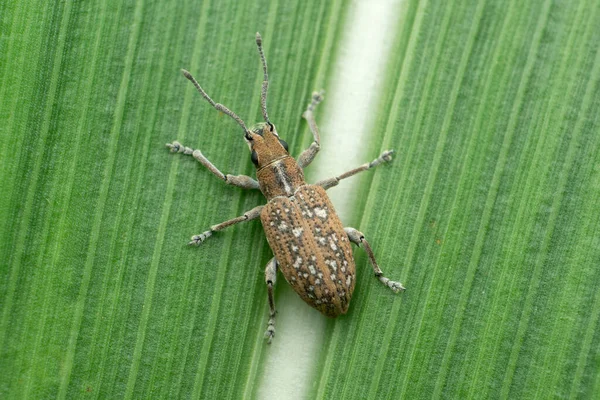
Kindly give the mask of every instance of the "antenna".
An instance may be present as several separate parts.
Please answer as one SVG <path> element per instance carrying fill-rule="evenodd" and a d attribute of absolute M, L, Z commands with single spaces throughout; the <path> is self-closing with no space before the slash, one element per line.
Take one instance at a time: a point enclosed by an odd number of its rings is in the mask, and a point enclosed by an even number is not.
<path fill-rule="evenodd" d="M 261 36 L 257 31 L 256 36 L 256 42 L 260 56 L 263 68 L 264 73 L 264 77 L 262 85 L 261 98 L 261 110 L 265 121 L 270 125 L 272 125 L 268 117 L 266 103 L 268 87 L 268 79 L 266 59 L 262 47 L 262 38 Z"/>
<path fill-rule="evenodd" d="M 249 131 L 245 124 L 240 117 L 230 110 L 225 106 L 219 103 L 215 103 L 206 93 L 192 75 L 186 70 L 182 69 L 181 71 L 186 78 L 191 81 L 203 97 L 205 99 L 216 109 L 224 113 L 234 119 L 244 130 L 247 136 L 249 135 Z"/>

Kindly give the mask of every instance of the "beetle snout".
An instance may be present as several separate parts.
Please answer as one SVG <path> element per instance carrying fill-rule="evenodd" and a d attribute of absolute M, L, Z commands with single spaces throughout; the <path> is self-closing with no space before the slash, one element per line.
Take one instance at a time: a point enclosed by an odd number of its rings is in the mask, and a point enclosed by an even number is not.
<path fill-rule="evenodd" d="M 289 156 L 287 143 L 279 138 L 274 126 L 270 123 L 260 123 L 253 126 L 249 131 L 250 135 L 247 139 L 249 143 L 251 151 L 251 159 L 257 168 L 261 168 L 275 161 L 283 158 Z"/>

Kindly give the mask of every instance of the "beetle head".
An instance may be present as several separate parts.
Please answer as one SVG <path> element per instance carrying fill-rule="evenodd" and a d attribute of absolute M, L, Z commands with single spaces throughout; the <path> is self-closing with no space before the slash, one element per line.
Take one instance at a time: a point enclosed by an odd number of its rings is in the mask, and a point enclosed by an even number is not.
<path fill-rule="evenodd" d="M 246 133 L 245 138 L 249 146 L 251 153 L 251 159 L 257 169 L 259 169 L 277 160 L 288 156 L 288 146 L 286 142 L 280 139 L 273 124 L 269 122 L 264 122 L 253 125 Z"/>

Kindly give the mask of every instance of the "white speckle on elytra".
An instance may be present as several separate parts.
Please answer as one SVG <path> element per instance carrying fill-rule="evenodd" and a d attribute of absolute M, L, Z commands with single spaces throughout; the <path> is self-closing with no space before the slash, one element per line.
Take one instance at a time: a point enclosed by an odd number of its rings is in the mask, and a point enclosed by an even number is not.
<path fill-rule="evenodd" d="M 335 233 L 332 233 L 332 237 L 335 242 L 339 241 L 338 240 L 338 239 Z"/>
<path fill-rule="evenodd" d="M 302 275 L 305 279 L 308 278 L 309 274 L 307 273 L 303 273 Z"/>
<path fill-rule="evenodd" d="M 274 226 L 275 224 L 274 220 L 273 222 L 272 220 L 270 223 L 270 226 Z"/>
<path fill-rule="evenodd" d="M 310 197 L 309 201 L 311 202 L 315 202 L 315 199 L 312 197 Z"/>
<path fill-rule="evenodd" d="M 309 298 L 314 299 L 315 299 L 315 296 L 313 294 L 309 293 L 308 296 Z"/>
<path fill-rule="evenodd" d="M 320 279 L 315 279 L 315 285 L 320 285 L 321 283 Z"/>
<path fill-rule="evenodd" d="M 293 265 L 293 266 L 295 269 L 299 269 L 300 265 L 301 265 L 303 260 L 302 259 L 301 257 L 297 257 Z"/>
<path fill-rule="evenodd" d="M 310 263 L 308 267 L 309 269 L 311 274 L 314 275 L 316 274 L 316 270 L 314 266 L 311 264 Z"/>
<path fill-rule="evenodd" d="M 344 259 L 343 264 L 345 267 L 348 266 L 348 262 L 345 260 Z"/>
<path fill-rule="evenodd" d="M 279 226 L 278 225 L 278 229 L 281 231 L 283 231 L 287 230 L 288 226 L 285 222 L 284 220 L 283 222 L 281 222 Z"/>
<path fill-rule="evenodd" d="M 326 239 L 324 237 L 320 237 L 319 239 L 318 237 L 318 242 L 322 245 L 326 245 Z"/>
<path fill-rule="evenodd" d="M 298 246 L 292 244 L 291 247 L 292 251 L 296 253 L 298 252 L 299 248 Z"/>
<path fill-rule="evenodd" d="M 319 272 L 317 275 L 318 277 L 322 279 L 323 278 L 323 274 Z"/>
<path fill-rule="evenodd" d="M 335 260 L 333 260 L 332 262 L 331 260 L 331 265 L 330 265 L 333 269 L 335 272 L 337 269 L 337 264 Z"/>
<path fill-rule="evenodd" d="M 316 261 L 316 256 L 315 255 L 311 255 L 311 261 Z"/>
<path fill-rule="evenodd" d="M 303 232 L 303 228 L 294 228 L 292 231 L 295 237 L 299 237 L 301 236 Z"/>
<path fill-rule="evenodd" d="M 291 281 L 295 282 L 296 281 L 296 277 L 294 276 L 292 276 L 291 279 Z"/>
<path fill-rule="evenodd" d="M 337 278 L 335 274 L 332 274 L 330 277 L 332 281 L 335 281 L 336 279 Z"/>
<path fill-rule="evenodd" d="M 314 207 L 315 214 L 319 217 L 323 219 L 324 219 L 327 217 L 327 213 L 324 209 L 317 207 L 315 209 Z"/>
<path fill-rule="evenodd" d="M 319 228 L 315 228 L 315 232 L 318 233 L 322 232 L 321 231 L 321 229 Z"/>
<path fill-rule="evenodd" d="M 352 277 L 353 276 L 348 275 L 346 279 L 346 286 L 349 287 L 351 283 Z"/>
<path fill-rule="evenodd" d="M 330 241 L 330 245 L 331 249 L 335 251 L 336 249 L 337 251 L 337 247 L 333 241 Z"/>
<path fill-rule="evenodd" d="M 290 209 L 288 208 L 284 208 L 284 211 L 287 213 L 291 212 L 290 211 Z"/>
<path fill-rule="evenodd" d="M 314 286 L 310 285 L 308 289 L 310 291 L 314 291 Z"/>
<path fill-rule="evenodd" d="M 341 268 L 341 272 L 344 272 L 345 274 L 346 270 L 346 269 L 343 265 Z"/>
<path fill-rule="evenodd" d="M 281 211 L 280 209 L 277 209 L 276 212 L 278 215 L 282 212 Z"/>

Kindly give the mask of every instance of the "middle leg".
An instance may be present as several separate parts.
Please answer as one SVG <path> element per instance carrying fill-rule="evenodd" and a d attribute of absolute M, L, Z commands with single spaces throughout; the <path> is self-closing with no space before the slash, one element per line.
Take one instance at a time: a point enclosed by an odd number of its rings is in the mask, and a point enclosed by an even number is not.
<path fill-rule="evenodd" d="M 264 205 L 260 205 L 248 211 L 241 216 L 228 220 L 216 225 L 211 226 L 209 230 L 197 235 L 192 236 L 191 241 L 187 244 L 199 246 L 201 244 L 215 232 L 222 230 L 237 223 L 249 221 L 258 218 Z"/>
<path fill-rule="evenodd" d="M 360 172 L 368 170 L 377 166 L 385 162 L 391 161 L 394 150 L 387 150 L 382 153 L 378 158 L 369 163 L 366 163 L 356 168 L 346 172 L 339 176 L 319 181 L 315 185 L 321 186 L 326 190 L 334 186 L 338 185 L 341 180 L 348 178 L 359 173 Z"/>

